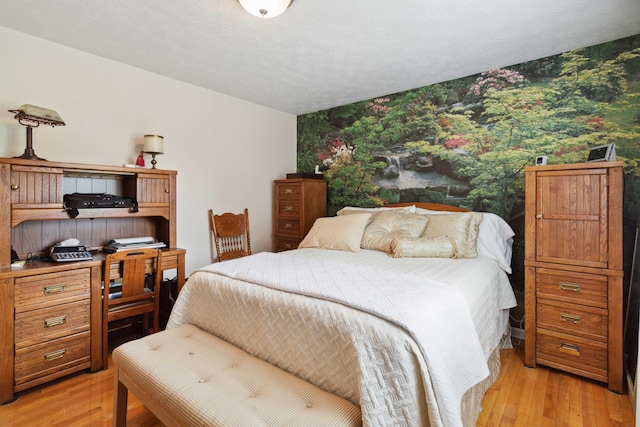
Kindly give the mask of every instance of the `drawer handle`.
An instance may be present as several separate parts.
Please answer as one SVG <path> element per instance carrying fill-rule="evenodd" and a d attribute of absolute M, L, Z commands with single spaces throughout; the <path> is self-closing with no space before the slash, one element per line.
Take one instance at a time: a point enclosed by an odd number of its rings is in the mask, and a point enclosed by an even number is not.
<path fill-rule="evenodd" d="M 567 290 L 571 291 L 578 292 L 581 290 L 581 285 L 579 284 L 567 282 L 560 282 L 559 286 L 561 290 Z"/>
<path fill-rule="evenodd" d="M 52 317 L 54 318 L 45 319 L 44 322 L 45 328 L 47 328 L 59 325 L 66 323 L 66 315 L 61 315 L 63 316 Z"/>
<path fill-rule="evenodd" d="M 169 189 L 165 189 L 164 191 L 165 193 L 169 193 L 171 191 Z"/>
<path fill-rule="evenodd" d="M 284 244 L 284 248 L 287 249 L 292 249 L 293 245 L 289 243 L 285 243 L 287 244 Z"/>
<path fill-rule="evenodd" d="M 20 188 L 19 184 L 11 184 L 10 188 L 12 189 L 10 190 L 14 190 L 14 191 L 19 189 Z"/>
<path fill-rule="evenodd" d="M 285 211 L 290 212 L 294 210 L 294 206 L 288 205 L 286 206 L 285 207 Z"/>
<path fill-rule="evenodd" d="M 284 226 L 285 229 L 291 229 L 293 228 L 293 224 L 291 223 L 285 223 Z"/>
<path fill-rule="evenodd" d="M 573 315 L 562 313 L 561 312 L 560 317 L 563 322 L 569 322 L 575 324 L 579 324 L 581 320 L 581 318 L 582 317 Z"/>
<path fill-rule="evenodd" d="M 289 188 L 286 188 L 284 191 L 285 194 L 293 194 L 293 189 Z"/>
<path fill-rule="evenodd" d="M 579 347 L 577 345 L 565 343 L 561 343 L 560 346 L 560 352 L 566 353 L 571 355 L 580 356 L 581 352 Z"/>
<path fill-rule="evenodd" d="M 65 357 L 66 349 L 62 349 L 44 355 L 45 360 L 48 362 Z"/>
<path fill-rule="evenodd" d="M 43 290 L 44 294 L 47 295 L 55 293 L 60 293 L 66 290 L 66 284 L 62 283 L 64 284 L 60 284 L 49 286 L 44 287 Z"/>

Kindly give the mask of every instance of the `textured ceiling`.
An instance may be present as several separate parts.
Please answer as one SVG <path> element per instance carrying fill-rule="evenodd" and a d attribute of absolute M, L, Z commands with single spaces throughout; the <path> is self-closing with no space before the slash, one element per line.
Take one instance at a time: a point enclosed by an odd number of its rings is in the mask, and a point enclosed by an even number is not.
<path fill-rule="evenodd" d="M 640 0 L 295 0 L 285 14 L 273 19 L 258 19 L 245 12 L 236 0 L 0 0 L 0 25 L 5 27 L 295 115 L 316 111 L 469 75 L 501 66 L 506 66 L 640 33 Z"/>

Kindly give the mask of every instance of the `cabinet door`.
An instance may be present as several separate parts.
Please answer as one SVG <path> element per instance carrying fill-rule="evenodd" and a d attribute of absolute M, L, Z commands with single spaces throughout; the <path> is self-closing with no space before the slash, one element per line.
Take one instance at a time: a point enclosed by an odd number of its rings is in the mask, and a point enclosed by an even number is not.
<path fill-rule="evenodd" d="M 138 174 L 137 181 L 137 200 L 140 206 L 167 206 L 170 202 L 170 181 L 168 177 L 148 174 Z"/>
<path fill-rule="evenodd" d="M 59 168 L 13 165 L 11 169 L 11 203 L 13 208 L 48 208 L 52 206 L 58 208 L 62 206 L 63 202 L 63 170 Z"/>
<path fill-rule="evenodd" d="M 548 262 L 600 268 L 607 268 L 608 244 L 607 168 L 595 169 L 540 172 L 537 175 L 536 190 L 536 260 L 540 262 Z"/>

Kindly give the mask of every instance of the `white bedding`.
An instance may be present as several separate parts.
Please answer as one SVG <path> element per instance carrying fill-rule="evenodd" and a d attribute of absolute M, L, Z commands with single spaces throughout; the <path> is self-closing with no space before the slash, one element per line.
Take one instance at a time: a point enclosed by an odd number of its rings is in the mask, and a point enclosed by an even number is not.
<path fill-rule="evenodd" d="M 266 360 L 361 406 L 364 425 L 462 425 L 459 406 L 462 392 L 487 375 L 486 359 L 499 342 L 508 325 L 508 308 L 515 306 L 515 299 L 505 273 L 493 261 L 483 257 L 462 260 L 421 258 L 394 259 L 383 253 L 365 250 L 355 253 L 314 249 L 304 249 L 277 254 L 264 254 L 210 266 L 193 274 L 182 291 L 170 318 L 169 327 L 184 323 L 192 323 Z M 417 305 L 416 291 L 443 294 L 455 304 L 443 313 L 449 319 L 438 319 L 436 328 L 421 328 L 421 318 L 406 310 Z M 377 305 L 366 301 L 373 295 L 379 300 L 387 292 L 403 294 L 398 277 L 403 278 L 414 294 L 408 305 L 401 306 L 387 301 Z M 296 282 L 323 299 L 310 298 L 296 294 L 306 291 L 298 289 L 292 294 L 276 287 L 292 291 Z M 328 299 L 340 301 L 355 293 L 359 296 L 349 304 L 338 304 Z M 394 323 L 365 313 L 365 308 L 392 319 Z M 441 361 L 448 358 L 460 365 L 447 365 Z M 420 278 L 433 286 L 420 288 Z M 361 289 L 352 284 L 358 282 L 365 283 Z M 463 373 L 459 379 L 451 372 Z M 443 302 L 435 302 L 436 306 L 444 307 Z M 465 319 L 470 319 L 472 324 L 465 325 Z M 435 313 L 433 306 L 426 314 Z M 222 275 L 210 271 L 222 270 Z M 263 286 L 248 282 L 263 282 Z"/>

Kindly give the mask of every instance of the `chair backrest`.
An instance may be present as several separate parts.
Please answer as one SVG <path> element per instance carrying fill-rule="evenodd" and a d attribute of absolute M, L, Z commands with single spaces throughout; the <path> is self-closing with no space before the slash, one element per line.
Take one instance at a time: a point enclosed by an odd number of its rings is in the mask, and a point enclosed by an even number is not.
<path fill-rule="evenodd" d="M 229 213 L 225 213 L 221 215 L 216 215 L 210 208 L 209 213 L 211 230 L 213 234 L 216 251 L 219 261 L 221 261 L 251 255 L 250 232 L 249 224 L 248 209 L 244 208 L 244 213 L 239 214 Z"/>
<path fill-rule="evenodd" d="M 104 280 L 103 299 L 105 314 L 106 315 L 110 306 L 132 303 L 138 301 L 151 300 L 155 298 L 156 310 L 159 303 L 160 286 L 162 279 L 162 253 L 159 249 L 142 248 L 123 251 L 110 254 L 105 257 L 103 280 Z M 109 285 L 114 274 L 119 274 L 122 280 L 121 296 L 117 298 L 109 298 Z M 145 286 L 146 273 L 154 273 L 154 291 L 152 294 Z"/>

